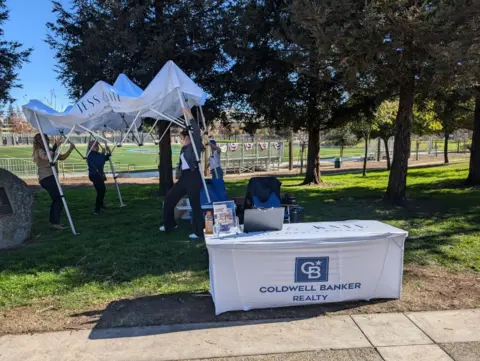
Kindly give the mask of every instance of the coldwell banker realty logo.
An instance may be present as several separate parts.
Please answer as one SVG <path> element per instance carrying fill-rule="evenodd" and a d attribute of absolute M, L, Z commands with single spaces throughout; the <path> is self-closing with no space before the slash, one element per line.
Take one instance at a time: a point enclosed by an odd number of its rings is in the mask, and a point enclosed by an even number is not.
<path fill-rule="evenodd" d="M 296 258 L 295 273 L 295 282 L 298 283 L 327 282 L 328 282 L 328 271 L 329 257 L 310 257 L 308 258 Z"/>

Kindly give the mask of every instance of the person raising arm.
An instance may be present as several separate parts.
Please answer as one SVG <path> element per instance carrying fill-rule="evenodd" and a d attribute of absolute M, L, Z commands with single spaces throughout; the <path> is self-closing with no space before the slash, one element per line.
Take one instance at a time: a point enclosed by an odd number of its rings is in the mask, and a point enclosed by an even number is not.
<path fill-rule="evenodd" d="M 198 162 L 195 153 L 195 149 L 198 156 L 200 156 L 203 148 L 199 125 L 196 120 L 192 117 L 191 121 L 193 140 L 190 138 L 190 134 L 185 129 L 181 134 L 181 139 L 182 147 L 180 153 L 180 163 L 181 173 L 178 180 L 164 198 L 163 217 L 163 225 L 159 229 L 168 233 L 174 230 L 177 226 L 175 219 L 174 212 L 175 207 L 183 196 L 188 195 L 192 209 L 193 233 L 188 237 L 193 240 L 204 238 L 203 230 L 204 223 L 201 205 L 200 193 L 203 186 Z"/>
<path fill-rule="evenodd" d="M 94 210 L 93 214 L 98 215 L 102 211 L 106 209 L 104 202 L 105 192 L 106 194 L 106 188 L 105 184 L 106 178 L 104 171 L 104 167 L 106 162 L 110 159 L 111 155 L 110 149 L 106 145 L 106 154 L 103 148 L 101 152 L 99 152 L 99 143 L 96 141 L 91 141 L 88 148 L 90 152 L 87 157 L 89 176 L 90 181 L 92 182 L 96 191 L 96 201 Z"/>
<path fill-rule="evenodd" d="M 38 178 L 41 186 L 43 188 L 48 192 L 51 198 L 50 215 L 49 214 L 50 227 L 56 230 L 62 230 L 65 228 L 60 225 L 60 218 L 63 207 L 61 196 L 55 179 L 48 155 L 45 150 L 42 139 L 42 135 L 39 133 L 34 136 L 33 145 L 33 159 L 37 167 Z M 57 140 L 52 148 L 49 147 L 50 142 L 49 138 L 45 134 L 45 139 L 47 143 L 51 157 L 54 158 L 56 153 L 57 147 L 61 144 Z M 58 159 L 63 161 L 67 159 L 75 147 L 71 142 L 70 147 L 68 151 L 59 155 Z"/>
<path fill-rule="evenodd" d="M 215 140 L 209 140 L 209 145 L 211 149 L 211 155 L 209 158 L 209 165 L 212 178 L 218 178 L 223 179 L 223 171 L 221 167 L 221 159 L 220 161 L 221 148 L 217 146 L 217 144 Z"/>

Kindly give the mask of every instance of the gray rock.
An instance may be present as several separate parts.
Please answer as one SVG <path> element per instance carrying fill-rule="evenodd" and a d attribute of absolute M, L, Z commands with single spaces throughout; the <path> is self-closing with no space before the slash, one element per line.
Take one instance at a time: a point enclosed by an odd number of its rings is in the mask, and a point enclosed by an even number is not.
<path fill-rule="evenodd" d="M 5 249 L 19 246 L 30 237 L 32 225 L 34 196 L 32 190 L 27 186 L 25 182 L 12 173 L 4 169 L 0 169 L 0 249 Z"/>

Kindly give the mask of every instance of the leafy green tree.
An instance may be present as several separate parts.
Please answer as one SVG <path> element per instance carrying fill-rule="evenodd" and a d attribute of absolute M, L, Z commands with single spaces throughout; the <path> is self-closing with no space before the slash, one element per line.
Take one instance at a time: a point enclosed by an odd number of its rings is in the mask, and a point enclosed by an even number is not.
<path fill-rule="evenodd" d="M 11 97 L 11 89 L 23 87 L 18 82 L 18 71 L 29 58 L 32 51 L 32 48 L 28 49 L 22 50 L 23 45 L 16 41 L 6 41 L 4 38 L 4 33 L 2 26 L 9 18 L 9 12 L 7 9 L 5 0 L 0 0 L 0 110 L 8 103 L 16 100 Z"/>
<path fill-rule="evenodd" d="M 229 2 L 212 0 L 195 1 L 181 0 L 128 0 L 122 1 L 86 0 L 73 0 L 70 9 L 65 8 L 59 1 L 53 1 L 53 11 L 56 15 L 56 21 L 48 24 L 49 33 L 47 41 L 56 52 L 56 57 L 59 63 L 58 71 L 59 77 L 68 89 L 72 98 L 78 98 L 96 82 L 102 80 L 112 83 L 119 73 L 124 73 L 144 89 L 161 68 L 168 60 L 172 60 L 183 70 L 193 78 L 195 82 L 211 95 L 205 107 L 205 117 L 213 120 L 223 102 L 225 91 L 221 75 L 228 62 L 222 49 L 222 43 L 225 39 L 224 31 L 230 24 L 225 8 Z M 159 145 L 160 159 L 160 193 L 164 194 L 173 186 L 172 165 L 172 155 L 168 122 L 160 121 L 158 129 L 159 135 L 165 134 Z"/>
<path fill-rule="evenodd" d="M 358 139 L 356 135 L 352 131 L 349 126 L 344 126 L 344 127 L 331 130 L 327 135 L 326 140 L 336 146 L 340 147 L 340 158 L 342 158 L 344 154 L 344 147 L 354 146 L 358 143 Z"/>
<path fill-rule="evenodd" d="M 364 140 L 364 154 L 362 174 L 363 177 L 366 177 L 367 172 L 368 152 L 368 147 L 370 140 L 372 130 L 373 122 L 373 117 L 364 117 L 352 124 L 352 132 L 356 135 L 357 141 Z"/>
<path fill-rule="evenodd" d="M 374 119 L 372 123 L 372 128 L 371 137 L 376 138 L 380 138 L 384 143 L 385 150 L 386 154 L 387 164 L 387 169 L 390 170 L 391 168 L 390 151 L 388 147 L 388 140 L 395 135 L 395 122 L 397 115 L 398 105 L 398 101 L 394 100 L 387 100 L 382 103 L 379 107 L 375 115 Z"/>
<path fill-rule="evenodd" d="M 371 90 L 374 94 L 378 87 L 391 90 L 393 96 L 398 94 L 399 104 L 395 122 L 395 134 L 394 157 L 385 198 L 395 204 L 406 204 L 406 181 L 410 148 L 414 100 L 416 95 L 434 87 L 446 85 L 434 80 L 442 79 L 441 73 L 454 74 L 460 65 L 450 66 L 453 58 L 458 63 L 462 56 L 452 45 L 462 41 L 466 37 L 472 36 L 472 32 L 464 24 L 470 20 L 472 14 L 477 14 L 478 3 L 461 0 L 428 2 L 430 1 L 387 1 L 377 0 L 365 1 L 343 0 L 333 1 L 313 0 L 294 0 L 291 7 L 295 23 L 304 30 L 307 37 L 315 40 L 318 50 L 316 54 L 326 60 L 330 60 L 334 70 L 343 73 L 349 80 L 350 88 L 358 88 L 358 74 L 370 74 L 375 80 L 375 86 Z"/>
<path fill-rule="evenodd" d="M 321 182 L 320 165 L 320 132 L 330 127 L 333 120 L 333 110 L 343 102 L 344 88 L 335 78 L 339 74 L 333 74 L 312 56 L 314 45 L 311 40 L 297 38 L 285 32 L 285 22 L 291 17 L 284 0 L 257 1 L 253 0 L 238 0 L 232 10 L 234 19 L 229 43 L 224 48 L 233 63 L 227 83 L 231 90 L 229 94 L 237 110 L 250 113 L 270 127 L 289 129 L 295 132 L 302 130 L 308 132 L 307 168 L 303 184 L 317 184 Z"/>
<path fill-rule="evenodd" d="M 456 91 L 446 91 L 436 93 L 434 99 L 426 101 L 414 110 L 414 133 L 419 135 L 430 134 L 437 134 L 443 131 L 444 139 L 444 163 L 449 163 L 448 151 L 449 139 L 450 135 L 459 129 L 467 129 L 471 128 L 471 123 L 473 111 L 473 102 L 469 95 L 460 93 Z"/>

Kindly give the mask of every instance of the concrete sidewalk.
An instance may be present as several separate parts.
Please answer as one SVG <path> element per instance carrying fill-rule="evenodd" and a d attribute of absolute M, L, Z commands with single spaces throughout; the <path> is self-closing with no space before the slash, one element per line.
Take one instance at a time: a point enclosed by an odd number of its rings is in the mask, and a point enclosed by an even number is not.
<path fill-rule="evenodd" d="M 340 316 L 327 316 L 298 320 L 276 320 L 257 322 L 239 322 L 109 329 L 88 330 L 27 335 L 9 335 L 0 337 L 0 361 L 75 360 L 95 361 L 102 360 L 129 361 L 151 361 L 213 359 L 243 361 L 298 361 L 302 360 L 349 361 L 404 361 L 480 361 L 480 309 L 468 310 Z"/>

